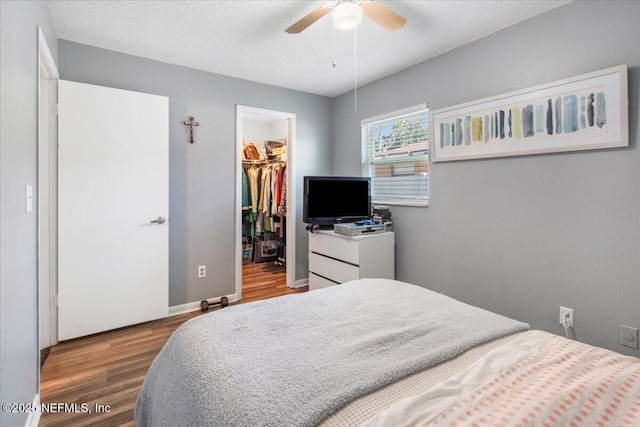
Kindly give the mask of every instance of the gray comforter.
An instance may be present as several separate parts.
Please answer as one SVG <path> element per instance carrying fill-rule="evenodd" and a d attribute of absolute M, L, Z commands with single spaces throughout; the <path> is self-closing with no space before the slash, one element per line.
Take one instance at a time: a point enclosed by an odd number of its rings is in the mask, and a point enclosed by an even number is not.
<path fill-rule="evenodd" d="M 385 279 L 365 279 L 311 292 L 229 307 L 188 321 L 172 335 L 149 369 L 136 404 L 135 421 L 138 426 L 314 426 L 348 403 L 411 374 L 452 358 L 476 345 L 528 328 L 526 324 L 471 306 L 417 286 Z"/>

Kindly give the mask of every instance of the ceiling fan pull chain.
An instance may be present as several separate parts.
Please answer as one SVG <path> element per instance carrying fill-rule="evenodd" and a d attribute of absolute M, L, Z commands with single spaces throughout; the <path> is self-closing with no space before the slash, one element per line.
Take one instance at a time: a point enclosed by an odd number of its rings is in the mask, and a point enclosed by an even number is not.
<path fill-rule="evenodd" d="M 333 8 L 332 11 L 332 15 L 333 27 L 332 25 L 333 31 L 333 41 L 332 56 L 333 58 L 332 63 L 332 67 L 336 69 L 336 58 L 335 53 L 336 37 L 335 16 L 335 8 Z"/>
<path fill-rule="evenodd" d="M 357 28 L 358 27 L 354 28 L 354 114 L 357 114 Z"/>

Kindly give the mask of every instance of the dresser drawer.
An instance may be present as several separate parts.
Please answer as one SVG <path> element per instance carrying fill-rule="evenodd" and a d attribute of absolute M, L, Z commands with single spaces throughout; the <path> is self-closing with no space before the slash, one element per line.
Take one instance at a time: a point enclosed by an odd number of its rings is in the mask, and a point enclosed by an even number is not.
<path fill-rule="evenodd" d="M 333 286 L 338 284 L 325 278 L 317 275 L 313 273 L 309 273 L 309 290 L 315 290 Z"/>
<path fill-rule="evenodd" d="M 359 245 L 356 241 L 344 239 L 340 237 L 324 235 L 319 233 L 312 233 L 309 237 L 309 251 L 325 255 L 354 264 L 359 265 Z"/>
<path fill-rule="evenodd" d="M 320 255 L 313 253 L 309 253 L 309 271 L 338 283 L 344 283 L 348 281 L 354 280 L 359 278 L 359 267 L 349 264 Z"/>

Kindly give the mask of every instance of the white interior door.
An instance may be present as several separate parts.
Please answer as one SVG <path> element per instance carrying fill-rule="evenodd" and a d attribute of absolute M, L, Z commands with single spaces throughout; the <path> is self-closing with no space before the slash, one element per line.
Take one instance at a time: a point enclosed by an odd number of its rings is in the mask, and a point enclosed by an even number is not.
<path fill-rule="evenodd" d="M 65 340 L 163 317 L 168 313 L 168 222 L 162 221 L 168 217 L 168 98 L 164 97 L 60 80 L 58 90 L 59 113 L 58 190 L 59 211 L 58 216 L 59 249 L 58 292 L 59 340 Z"/>

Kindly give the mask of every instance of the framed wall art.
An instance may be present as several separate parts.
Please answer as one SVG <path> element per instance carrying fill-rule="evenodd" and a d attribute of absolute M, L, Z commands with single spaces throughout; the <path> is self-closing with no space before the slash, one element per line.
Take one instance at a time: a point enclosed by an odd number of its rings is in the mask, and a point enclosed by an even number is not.
<path fill-rule="evenodd" d="M 627 65 L 616 67 L 493 97 L 437 110 L 431 113 L 431 149 L 433 162 L 495 157 L 513 156 L 566 151 L 587 150 L 628 146 L 628 110 Z"/>

